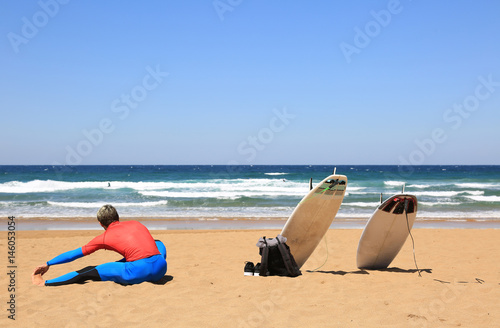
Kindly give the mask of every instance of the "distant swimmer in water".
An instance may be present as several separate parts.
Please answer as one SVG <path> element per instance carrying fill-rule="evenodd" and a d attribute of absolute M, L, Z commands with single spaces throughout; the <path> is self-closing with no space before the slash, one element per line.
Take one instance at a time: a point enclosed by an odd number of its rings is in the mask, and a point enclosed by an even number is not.
<path fill-rule="evenodd" d="M 32 275 L 32 281 L 34 285 L 43 286 L 57 286 L 84 282 L 89 280 L 94 281 L 112 281 L 122 284 L 138 284 L 146 281 L 155 282 L 163 278 L 167 270 L 166 255 L 166 249 L 162 241 L 154 240 L 149 231 L 144 225 L 136 221 L 130 221 L 120 222 L 116 209 L 110 205 L 104 205 L 98 211 L 97 218 L 105 232 L 93 239 L 85 245 L 74 250 L 63 253 L 48 261 L 43 265 L 37 266 Z M 84 268 L 78 271 L 71 272 L 53 279 L 45 280 L 42 276 L 49 270 L 50 266 L 67 263 L 92 253 L 100 249 L 104 249 L 116 251 L 124 257 L 122 260 Z"/>
<path fill-rule="evenodd" d="M 287 180 L 285 179 L 283 179 L 283 182 L 287 182 Z"/>
<path fill-rule="evenodd" d="M 108 183 L 108 187 L 110 187 L 111 186 L 109 181 Z"/>

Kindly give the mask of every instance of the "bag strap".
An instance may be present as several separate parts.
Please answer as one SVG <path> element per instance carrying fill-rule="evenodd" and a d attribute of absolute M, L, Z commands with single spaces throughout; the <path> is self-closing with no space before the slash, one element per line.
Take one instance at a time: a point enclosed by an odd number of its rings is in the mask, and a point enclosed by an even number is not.
<path fill-rule="evenodd" d="M 281 254 L 284 261 L 284 264 L 290 276 L 295 277 L 299 275 L 301 275 L 301 273 L 293 257 L 284 244 L 282 244 L 278 239 L 278 248 Z"/>
<path fill-rule="evenodd" d="M 262 250 L 261 263 L 259 273 L 260 276 L 267 276 L 268 268 L 268 260 L 269 248 L 267 244 L 266 238 L 264 235 L 263 239 L 264 239 L 265 246 L 260 249 Z"/>

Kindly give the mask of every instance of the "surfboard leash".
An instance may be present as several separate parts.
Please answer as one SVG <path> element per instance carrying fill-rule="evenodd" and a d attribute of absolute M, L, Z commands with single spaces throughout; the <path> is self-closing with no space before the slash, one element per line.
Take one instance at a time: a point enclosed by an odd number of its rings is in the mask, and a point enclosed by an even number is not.
<path fill-rule="evenodd" d="M 329 255 L 328 251 L 328 247 L 327 243 L 326 234 L 325 235 L 323 238 L 325 240 L 326 254 L 326 258 L 323 264 L 313 270 L 310 270 L 310 272 L 314 272 L 320 269 L 321 268 L 327 263 L 328 259 L 328 255 Z"/>
<path fill-rule="evenodd" d="M 407 208 L 408 208 L 409 200 L 407 199 L 405 199 L 405 205 L 404 207 L 407 225 L 408 231 L 411 238 L 412 244 L 413 255 L 414 261 L 419 277 L 421 277 L 421 273 L 419 268 L 418 267 L 416 259 L 415 251 L 415 247 L 414 240 L 412 235 L 411 230 L 409 226 L 409 222 Z"/>

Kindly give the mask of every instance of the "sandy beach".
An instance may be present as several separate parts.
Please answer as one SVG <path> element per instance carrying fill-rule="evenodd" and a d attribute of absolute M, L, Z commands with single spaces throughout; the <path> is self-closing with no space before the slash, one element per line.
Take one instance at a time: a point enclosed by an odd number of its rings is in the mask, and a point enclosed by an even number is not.
<path fill-rule="evenodd" d="M 124 286 L 109 282 L 97 282 L 57 287 L 40 287 L 32 285 L 30 276 L 36 265 L 40 264 L 64 251 L 81 247 L 100 231 L 16 231 L 15 274 L 15 291 L 6 293 L 9 288 L 7 237 L 7 231 L 1 232 L 2 266 L 4 272 L 1 277 L 3 313 L 0 319 L 0 327 L 129 327 L 137 326 L 160 327 L 450 327 L 500 327 L 500 311 L 498 307 L 500 296 L 500 249 L 498 245 L 500 229 L 413 229 L 417 263 L 422 272 L 420 277 L 415 267 L 410 239 L 388 269 L 381 271 L 361 271 L 356 266 L 356 249 L 362 229 L 331 229 L 302 269 L 302 276 L 296 278 L 280 277 L 250 277 L 242 275 L 245 261 L 260 262 L 256 242 L 260 236 L 275 236 L 280 230 L 202 230 L 152 231 L 153 236 L 166 244 L 168 253 L 168 273 L 161 282 Z M 110 251 L 99 251 L 91 255 L 70 263 L 51 267 L 44 277 L 50 278 L 85 267 L 119 259 L 119 255 Z M 9 298 L 13 293 L 15 301 L 15 320 L 9 319 Z"/>

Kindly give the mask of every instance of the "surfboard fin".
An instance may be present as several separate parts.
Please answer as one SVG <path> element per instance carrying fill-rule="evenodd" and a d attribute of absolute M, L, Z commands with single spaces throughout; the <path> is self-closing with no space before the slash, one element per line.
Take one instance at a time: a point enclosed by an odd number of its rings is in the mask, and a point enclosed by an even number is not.
<path fill-rule="evenodd" d="M 311 191 L 313 189 L 312 182 L 312 178 L 310 178 L 309 183 L 309 187 Z"/>

